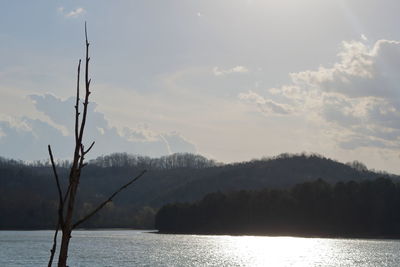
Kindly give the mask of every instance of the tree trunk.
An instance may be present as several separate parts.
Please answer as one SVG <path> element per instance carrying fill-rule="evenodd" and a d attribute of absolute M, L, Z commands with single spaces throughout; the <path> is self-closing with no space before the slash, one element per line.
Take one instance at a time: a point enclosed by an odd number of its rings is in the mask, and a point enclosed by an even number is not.
<path fill-rule="evenodd" d="M 69 247 L 70 237 L 71 239 L 71 233 L 73 229 L 73 225 L 72 221 L 75 202 L 76 193 L 78 188 L 80 172 L 79 170 L 73 170 L 78 166 L 79 157 L 75 157 L 70 174 L 70 189 L 68 201 L 68 205 L 64 223 L 62 230 L 62 237 L 59 258 L 58 267 L 66 267 Z"/>

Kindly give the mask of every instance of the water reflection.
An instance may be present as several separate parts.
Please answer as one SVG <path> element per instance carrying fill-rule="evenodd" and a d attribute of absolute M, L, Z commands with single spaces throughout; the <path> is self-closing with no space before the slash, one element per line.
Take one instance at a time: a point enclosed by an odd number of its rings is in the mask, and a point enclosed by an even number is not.
<path fill-rule="evenodd" d="M 232 248 L 231 250 L 225 250 L 225 253 L 230 253 L 232 258 L 236 258 L 236 262 L 240 262 L 241 265 L 264 266 L 268 263 L 269 266 L 310 266 L 310 259 L 316 259 L 318 255 L 317 254 L 318 249 L 320 249 L 318 242 L 314 241 L 312 242 L 301 240 L 303 239 L 288 237 L 241 237 L 237 238 L 231 238 Z"/>

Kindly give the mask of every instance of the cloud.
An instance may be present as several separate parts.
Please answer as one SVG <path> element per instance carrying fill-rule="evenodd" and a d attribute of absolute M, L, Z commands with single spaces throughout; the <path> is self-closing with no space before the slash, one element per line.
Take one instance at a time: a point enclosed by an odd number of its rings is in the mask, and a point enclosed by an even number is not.
<path fill-rule="evenodd" d="M 230 74 L 235 73 L 248 73 L 249 71 L 246 67 L 238 65 L 239 66 L 232 67 L 234 68 L 224 70 L 217 67 L 214 67 L 213 70 L 213 74 L 216 76 L 221 76 Z"/>
<path fill-rule="evenodd" d="M 354 127 L 369 126 L 377 126 L 381 128 L 392 129 L 400 129 L 399 118 L 400 104 L 399 91 L 400 77 L 398 74 L 400 71 L 400 42 L 384 40 L 380 40 L 371 48 L 356 42 L 344 43 L 340 55 L 341 61 L 330 68 L 321 68 L 317 71 L 309 71 L 292 74 L 291 76 L 295 86 L 307 98 L 311 98 L 320 103 L 316 106 L 325 114 L 324 119 L 330 120 L 329 114 L 331 114 L 330 110 L 341 113 L 344 118 L 334 121 L 340 125 L 349 126 L 347 122 L 350 118 Z M 285 94 L 289 98 L 292 96 Z"/>
<path fill-rule="evenodd" d="M 290 113 L 290 109 L 287 105 L 274 102 L 273 100 L 267 99 L 250 90 L 249 92 L 245 93 L 240 93 L 239 95 L 239 99 L 251 102 L 256 104 L 261 112 L 262 112 L 266 115 L 286 115 Z"/>
<path fill-rule="evenodd" d="M 23 159 L 28 160 L 38 159 L 47 157 L 46 150 L 47 144 L 51 144 L 56 152 L 58 157 L 63 158 L 67 158 L 71 156 L 73 143 L 74 111 L 74 98 L 62 99 L 50 94 L 43 95 L 30 95 L 29 97 L 33 102 L 37 110 L 41 112 L 46 116 L 48 121 L 23 117 L 11 120 L 0 120 L 0 148 L 3 156 Z M 96 104 L 91 101 L 88 111 L 88 118 L 84 143 L 89 144 L 93 141 L 97 142 L 91 153 L 91 157 L 116 152 L 125 152 L 150 156 L 160 156 L 178 152 L 183 152 L 196 153 L 196 147 L 177 132 L 161 133 L 152 130 L 146 125 L 139 126 L 135 129 L 129 128 L 125 128 L 121 131 L 109 124 L 103 113 L 96 110 Z"/>
<path fill-rule="evenodd" d="M 80 16 L 85 14 L 86 12 L 85 8 L 79 7 L 68 12 L 66 11 L 64 7 L 59 7 L 58 9 L 57 7 L 57 11 L 65 17 L 68 18 L 72 18 Z"/>
<path fill-rule="evenodd" d="M 368 38 L 365 36 L 367 35 L 361 34 L 361 36 L 360 36 L 363 41 L 368 41 Z"/>
<path fill-rule="evenodd" d="M 380 40 L 370 47 L 361 42 L 343 42 L 341 48 L 338 62 L 329 67 L 321 67 L 316 70 L 308 70 L 289 74 L 293 83 L 277 88 L 270 88 L 265 94 L 279 98 L 279 102 L 268 100 L 268 96 L 262 96 L 252 92 L 240 94 L 239 99 L 252 99 L 257 106 L 264 105 L 270 106 L 268 112 L 261 110 L 265 115 L 272 115 L 284 111 L 292 110 L 292 114 L 300 115 L 316 125 L 327 128 L 332 133 L 336 132 L 336 140 L 339 146 L 346 149 L 354 149 L 360 147 L 399 148 L 400 134 L 400 41 Z M 279 107 L 277 110 L 271 107 Z"/>
<path fill-rule="evenodd" d="M 365 97 L 369 96 L 376 97 L 389 97 L 394 96 L 397 92 L 397 72 L 400 68 L 400 62 L 397 61 L 400 57 L 400 42 L 384 40 L 380 40 L 371 49 L 363 43 L 357 42 L 344 42 L 342 46 L 342 50 L 339 54 L 341 61 L 335 64 L 330 68 L 321 67 L 316 71 L 305 71 L 291 74 L 291 78 L 295 84 L 309 87 L 324 92 L 336 92 L 351 97 Z"/>
<path fill-rule="evenodd" d="M 197 151 L 196 146 L 190 142 L 185 139 L 182 135 L 177 132 L 170 132 L 172 133 L 167 133 L 162 136 L 169 148 L 169 153 L 189 152 L 194 153 Z"/>
<path fill-rule="evenodd" d="M 3 134 L 0 138 L 0 145 L 2 156 L 11 157 L 11 158 L 31 160 L 45 158 L 46 154 L 47 145 L 52 144 L 56 147 L 58 151 L 67 151 L 72 153 L 71 149 L 67 147 L 68 141 L 66 137 L 59 131 L 50 125 L 42 121 L 30 119 L 26 117 L 23 117 L 13 123 L 8 121 L 0 121 L 0 130 Z"/>

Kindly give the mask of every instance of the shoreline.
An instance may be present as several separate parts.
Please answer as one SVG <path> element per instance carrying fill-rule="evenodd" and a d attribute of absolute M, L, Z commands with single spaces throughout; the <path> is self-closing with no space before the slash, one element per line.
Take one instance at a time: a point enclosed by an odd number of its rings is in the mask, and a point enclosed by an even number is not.
<path fill-rule="evenodd" d="M 127 231 L 125 230 L 139 231 L 152 232 L 159 231 L 155 229 L 149 229 L 129 228 L 120 228 L 116 227 L 118 228 L 80 228 L 72 230 L 74 231 Z M 0 229 L 0 231 L 55 231 L 55 229 L 43 228 L 20 229 L 16 228 L 9 228 L 5 229 Z"/>
<path fill-rule="evenodd" d="M 176 235 L 182 235 L 217 236 L 229 236 L 238 237 L 242 236 L 265 237 L 282 237 L 305 238 L 335 239 L 352 239 L 375 240 L 400 240 L 400 236 L 368 235 L 367 234 L 361 235 L 344 235 L 322 234 L 307 234 L 285 233 L 278 233 L 274 234 L 270 233 L 258 233 L 244 232 L 240 233 L 224 232 L 180 232 L 164 231 L 160 231 L 156 229 L 148 229 L 126 228 L 80 228 L 73 231 L 140 231 L 153 234 Z M 0 229 L 1 232 L 22 231 L 20 232 L 37 231 L 53 231 L 56 229 L 48 229 L 44 228 L 42 229 Z"/>
<path fill-rule="evenodd" d="M 394 236 L 372 235 L 341 235 L 325 234 L 327 235 L 321 234 L 320 235 L 314 234 L 306 234 L 284 233 L 279 233 L 275 234 L 267 233 L 235 233 L 223 232 L 219 233 L 205 232 L 177 232 L 159 231 L 153 233 L 157 234 L 174 235 L 191 235 L 214 236 L 233 236 L 237 237 L 242 236 L 267 237 L 282 237 L 305 238 L 309 238 L 332 239 L 352 239 L 375 240 L 400 240 L 400 236 Z"/>

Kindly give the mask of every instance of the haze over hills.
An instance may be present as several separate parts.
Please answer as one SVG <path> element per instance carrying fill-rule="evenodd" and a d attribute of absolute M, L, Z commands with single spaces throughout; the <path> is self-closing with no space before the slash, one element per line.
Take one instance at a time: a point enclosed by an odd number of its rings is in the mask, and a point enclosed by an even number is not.
<path fill-rule="evenodd" d="M 142 170 L 149 170 L 144 176 L 121 194 L 103 210 L 82 227 L 152 227 L 155 212 L 162 205 L 173 202 L 188 202 L 201 199 L 208 193 L 220 191 L 225 192 L 245 189 L 249 190 L 266 188 L 287 188 L 299 183 L 321 179 L 332 184 L 341 181 L 356 181 L 369 180 L 381 177 L 391 178 L 397 181 L 399 176 L 368 170 L 362 163 L 356 162 L 345 164 L 317 155 L 295 155 L 283 154 L 276 157 L 231 164 L 221 164 L 198 155 L 188 154 L 175 154 L 159 158 L 153 158 L 118 153 L 93 159 L 83 171 L 78 197 L 78 217 L 83 216 L 117 189 Z M 57 201 L 55 182 L 50 166 L 42 163 L 28 164 L 17 161 L 0 158 L 0 228 L 51 228 L 55 226 Z M 58 169 L 64 188 L 68 177 L 68 162 L 60 162 Z"/>

